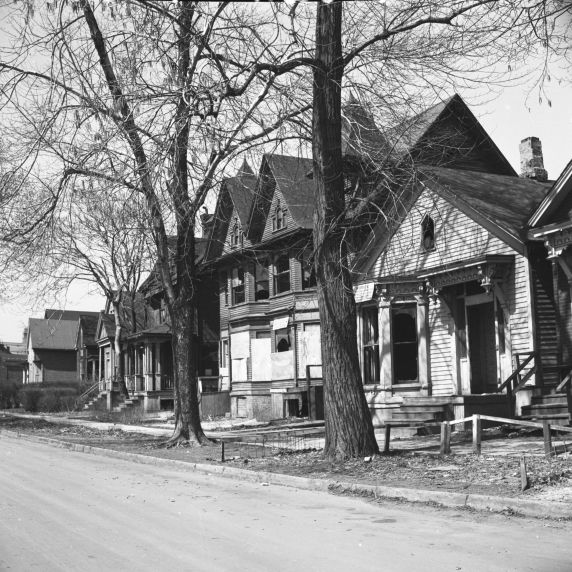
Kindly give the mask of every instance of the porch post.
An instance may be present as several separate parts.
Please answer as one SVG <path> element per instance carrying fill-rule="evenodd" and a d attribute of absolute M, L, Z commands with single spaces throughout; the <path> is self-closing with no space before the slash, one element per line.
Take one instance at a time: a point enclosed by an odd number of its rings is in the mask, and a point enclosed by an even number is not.
<path fill-rule="evenodd" d="M 417 304 L 417 317 L 418 339 L 418 379 L 421 386 L 421 395 L 431 395 L 429 361 L 429 334 L 427 321 L 428 319 L 428 300 L 426 296 L 420 295 L 416 296 Z"/>
<path fill-rule="evenodd" d="M 156 341 L 155 346 L 155 377 L 156 375 L 155 387 L 156 391 L 161 389 L 161 373 L 162 373 L 160 353 L 161 343 Z"/>
<path fill-rule="evenodd" d="M 391 298 L 382 292 L 379 298 L 378 327 L 380 359 L 380 383 L 384 390 L 390 390 L 392 385 L 393 376 L 392 365 L 391 336 Z"/>
<path fill-rule="evenodd" d="M 144 368 L 145 390 L 150 392 L 152 389 L 152 377 L 153 367 L 152 360 L 151 343 L 145 341 Z"/>

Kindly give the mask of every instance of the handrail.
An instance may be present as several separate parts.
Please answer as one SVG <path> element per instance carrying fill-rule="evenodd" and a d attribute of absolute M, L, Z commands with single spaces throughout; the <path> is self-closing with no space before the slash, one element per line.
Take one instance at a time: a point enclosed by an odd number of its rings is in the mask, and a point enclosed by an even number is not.
<path fill-rule="evenodd" d="M 498 387 L 497 392 L 502 392 L 506 387 L 509 392 L 515 392 L 520 390 L 537 369 L 536 362 L 532 369 L 525 375 L 524 379 L 521 379 L 513 391 L 512 385 L 514 380 L 518 379 L 524 369 L 535 357 L 535 352 L 526 352 L 529 354 L 527 359 L 523 362 L 519 364 L 518 368 Z M 519 354 L 517 354 L 517 359 L 518 361 Z M 526 353 L 522 353 L 521 355 L 526 355 Z"/>
<path fill-rule="evenodd" d="M 82 400 L 86 397 L 93 393 L 95 389 L 99 389 L 99 381 L 98 381 L 93 384 L 78 397 L 78 400 Z"/>
<path fill-rule="evenodd" d="M 566 386 L 570 386 L 570 383 L 572 379 L 572 369 L 553 391 L 553 393 L 563 393 Z"/>

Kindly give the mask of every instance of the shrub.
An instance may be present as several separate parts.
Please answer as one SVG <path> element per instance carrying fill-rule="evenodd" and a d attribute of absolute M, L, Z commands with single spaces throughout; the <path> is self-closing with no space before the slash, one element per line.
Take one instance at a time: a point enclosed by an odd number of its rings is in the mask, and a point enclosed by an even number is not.
<path fill-rule="evenodd" d="M 76 400 L 79 394 L 79 388 L 75 385 L 67 384 L 63 385 L 45 384 L 40 385 L 33 385 L 24 386 L 20 392 L 20 399 L 25 410 L 32 412 L 42 411 L 49 412 L 54 412 L 69 411 L 73 409 Z"/>
<path fill-rule="evenodd" d="M 4 409 L 16 407 L 19 405 L 19 397 L 18 395 L 21 388 L 21 384 L 14 382 L 7 382 L 0 385 L 0 408 Z"/>

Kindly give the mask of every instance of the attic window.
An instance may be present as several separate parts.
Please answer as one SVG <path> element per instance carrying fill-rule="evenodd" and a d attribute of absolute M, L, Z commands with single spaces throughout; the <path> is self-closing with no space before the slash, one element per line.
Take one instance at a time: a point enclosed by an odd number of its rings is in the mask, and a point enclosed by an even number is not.
<path fill-rule="evenodd" d="M 280 201 L 277 201 L 272 218 L 272 230 L 277 231 L 286 228 L 286 208 L 281 207 Z"/>
<path fill-rule="evenodd" d="M 235 219 L 233 229 L 232 227 L 231 240 L 231 246 L 234 247 L 238 247 L 241 245 L 242 239 L 242 233 L 237 219 Z"/>
<path fill-rule="evenodd" d="M 431 251 L 435 249 L 435 226 L 434 221 L 429 215 L 425 215 L 423 219 L 421 224 L 422 230 L 422 248 L 427 252 Z"/>

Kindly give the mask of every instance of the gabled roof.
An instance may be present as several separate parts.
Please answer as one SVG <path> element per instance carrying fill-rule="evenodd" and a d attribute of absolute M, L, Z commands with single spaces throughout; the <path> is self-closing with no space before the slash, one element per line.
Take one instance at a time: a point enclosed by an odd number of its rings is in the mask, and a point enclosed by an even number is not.
<path fill-rule="evenodd" d="M 314 183 L 311 177 L 313 164 L 311 159 L 275 154 L 264 154 L 260 170 L 260 180 L 250 214 L 248 228 L 249 237 L 255 242 L 260 240 L 275 191 L 279 190 L 289 211 L 296 228 L 312 228 Z"/>
<path fill-rule="evenodd" d="M 77 321 L 80 317 L 85 316 L 91 316 L 97 318 L 99 313 L 99 312 L 76 310 L 68 310 L 50 309 L 46 309 L 44 313 L 44 319 L 55 320 L 70 320 Z"/>
<path fill-rule="evenodd" d="M 93 315 L 84 315 L 80 316 L 79 321 L 78 336 L 79 338 L 79 328 L 83 329 L 83 339 L 84 345 L 89 346 L 95 344 L 95 338 L 97 329 L 97 325 L 99 320 L 99 313 Z"/>
<path fill-rule="evenodd" d="M 103 337 L 111 338 L 115 338 L 115 319 L 113 314 L 101 312 L 100 313 L 96 330 L 96 341 L 105 338 Z M 102 334 L 105 328 L 105 336 Z"/>
<path fill-rule="evenodd" d="M 351 94 L 348 100 L 342 107 L 342 152 L 344 156 L 352 156 L 374 162 L 384 161 L 391 153 L 392 146 L 377 126 L 372 114 Z"/>
<path fill-rule="evenodd" d="M 572 224 L 572 161 L 570 161 L 553 185 L 550 191 L 529 219 L 528 224 L 534 229 L 543 230 L 539 227 L 545 227 L 545 230 L 550 230 L 551 226 L 561 227 L 563 223 Z"/>
<path fill-rule="evenodd" d="M 463 168 L 517 177 L 517 174 L 461 97 L 457 94 L 432 106 L 416 116 L 388 130 L 387 139 L 394 145 L 395 153 L 403 158 L 409 157 L 417 163 Z"/>
<path fill-rule="evenodd" d="M 61 319 L 41 319 L 29 318 L 29 342 L 34 350 L 75 350 L 78 322 L 77 320 Z"/>
<path fill-rule="evenodd" d="M 529 215 L 545 197 L 551 185 L 529 179 L 471 171 L 423 165 L 419 167 L 411 183 L 396 200 L 392 212 L 388 212 L 383 222 L 378 223 L 369 242 L 371 250 L 358 258 L 354 271 L 359 274 L 367 274 L 377 258 L 385 248 L 393 235 L 412 207 L 424 188 L 429 188 L 519 252 L 523 252 L 524 246 L 526 225 Z"/>
<path fill-rule="evenodd" d="M 461 200 L 458 205 L 463 211 L 463 203 L 470 207 L 481 216 L 487 219 L 499 228 L 509 232 L 521 241 L 525 238 L 523 231 L 532 212 L 536 209 L 548 192 L 551 185 L 547 183 L 541 183 L 534 180 L 479 172 L 428 166 L 423 166 L 418 170 L 425 176 L 428 183 L 436 182 L 449 200 Z"/>

